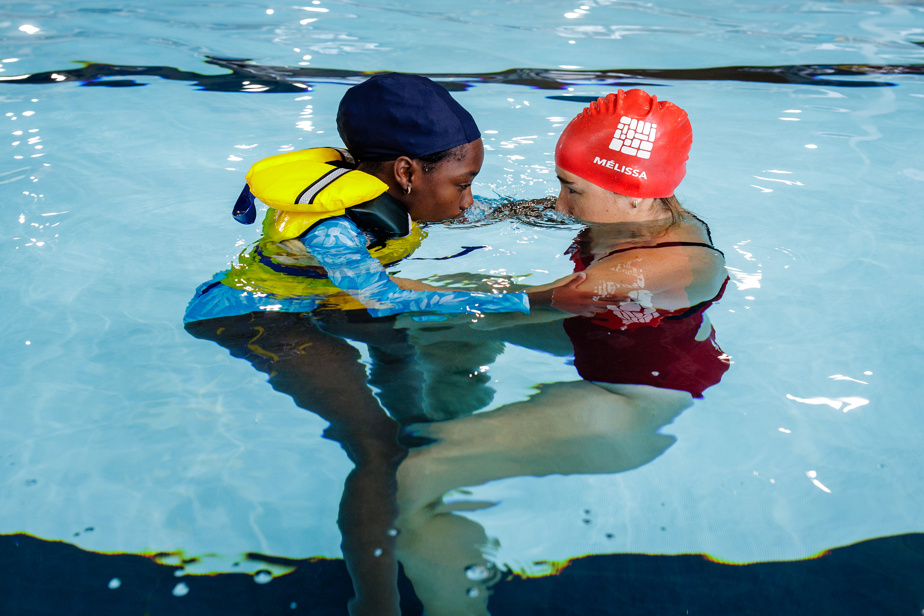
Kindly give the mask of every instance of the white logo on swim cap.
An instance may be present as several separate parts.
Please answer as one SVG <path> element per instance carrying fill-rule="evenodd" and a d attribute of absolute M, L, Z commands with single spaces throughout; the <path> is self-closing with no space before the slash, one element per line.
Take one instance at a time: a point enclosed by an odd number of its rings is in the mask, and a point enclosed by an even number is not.
<path fill-rule="evenodd" d="M 656 134 L 656 124 L 641 121 L 623 115 L 609 147 L 612 150 L 644 159 L 650 158 Z"/>

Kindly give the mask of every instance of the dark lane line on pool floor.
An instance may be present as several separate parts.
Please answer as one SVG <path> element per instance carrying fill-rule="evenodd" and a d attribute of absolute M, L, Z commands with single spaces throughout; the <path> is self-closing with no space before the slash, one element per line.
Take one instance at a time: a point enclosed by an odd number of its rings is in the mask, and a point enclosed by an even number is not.
<path fill-rule="evenodd" d="M 524 578 L 509 573 L 493 587 L 488 607 L 492 616 L 583 616 L 587 614 L 746 614 L 750 616 L 777 616 L 781 614 L 805 614 L 815 616 L 867 616 L 877 614 L 920 614 L 924 608 L 924 585 L 920 584 L 924 563 L 924 534 L 916 533 L 868 540 L 832 550 L 807 560 L 728 565 L 698 554 L 672 555 L 620 554 L 587 556 L 570 562 L 554 576 Z M 5 616 L 101 616 L 135 614 L 153 616 L 226 616 L 230 614 L 309 614 L 319 616 L 346 614 L 346 602 L 352 594 L 352 583 L 343 560 L 318 558 L 297 560 L 250 554 L 246 558 L 291 568 L 291 572 L 273 577 L 267 572 L 177 576 L 183 566 L 157 563 L 157 555 L 99 554 L 62 542 L 16 534 L 0 536 L 0 605 Z M 399 581 L 403 615 L 420 615 L 423 609 L 405 575 Z"/>
<path fill-rule="evenodd" d="M 845 63 L 817 65 L 741 66 L 682 69 L 629 69 L 579 70 L 516 68 L 491 73 L 425 74 L 451 91 L 465 90 L 474 86 L 492 84 L 520 85 L 543 90 L 562 90 L 579 85 L 612 86 L 657 86 L 656 82 L 685 81 L 730 81 L 834 87 L 890 87 L 898 84 L 887 81 L 867 81 L 842 78 L 910 75 L 917 76 L 924 75 L 924 64 L 867 65 Z M 29 85 L 80 82 L 82 86 L 121 87 L 136 87 L 148 85 L 137 78 L 148 77 L 193 83 L 199 90 L 219 92 L 272 93 L 305 92 L 322 83 L 352 85 L 378 73 L 335 69 L 258 65 L 246 60 L 210 58 L 205 63 L 225 69 L 230 73 L 206 74 L 163 66 L 133 66 L 98 63 L 81 63 L 81 67 L 21 75 L 0 77 L 0 84 Z M 580 97 L 569 97 L 576 102 L 587 102 Z"/>

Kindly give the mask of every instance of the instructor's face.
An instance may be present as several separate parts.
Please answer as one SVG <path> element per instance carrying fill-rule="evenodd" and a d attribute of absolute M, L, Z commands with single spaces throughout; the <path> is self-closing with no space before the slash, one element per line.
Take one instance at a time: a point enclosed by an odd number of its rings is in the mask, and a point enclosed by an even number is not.
<path fill-rule="evenodd" d="M 413 219 L 424 222 L 436 222 L 458 217 L 462 212 L 474 203 L 471 187 L 474 178 L 480 172 L 484 159 L 483 141 L 479 139 L 462 147 L 462 156 L 453 156 L 441 162 L 427 173 L 420 170 L 413 175 L 412 193 L 405 198 L 408 211 Z"/>

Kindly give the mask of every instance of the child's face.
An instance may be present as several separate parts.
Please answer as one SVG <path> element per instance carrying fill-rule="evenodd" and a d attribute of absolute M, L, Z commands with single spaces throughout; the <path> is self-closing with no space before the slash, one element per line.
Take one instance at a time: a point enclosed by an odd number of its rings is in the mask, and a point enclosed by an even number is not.
<path fill-rule="evenodd" d="M 480 172 L 484 159 L 483 142 L 479 139 L 465 146 L 464 156 L 444 161 L 428 173 L 419 172 L 414 174 L 411 194 L 404 199 L 409 213 L 414 220 L 429 222 L 435 222 L 455 218 L 473 203 L 471 185 L 476 175 Z"/>

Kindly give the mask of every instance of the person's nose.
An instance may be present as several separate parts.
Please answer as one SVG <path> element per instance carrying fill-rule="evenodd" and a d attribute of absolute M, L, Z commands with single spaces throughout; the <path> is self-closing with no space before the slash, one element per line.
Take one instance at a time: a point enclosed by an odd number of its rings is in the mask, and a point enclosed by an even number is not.
<path fill-rule="evenodd" d="M 566 213 L 566 211 L 563 196 L 563 189 L 560 191 L 555 204 L 555 211 L 561 213 Z"/>
<path fill-rule="evenodd" d="M 466 190 L 464 194 L 461 206 L 461 210 L 467 209 L 473 205 L 474 201 L 472 189 L 469 186 Z"/>

